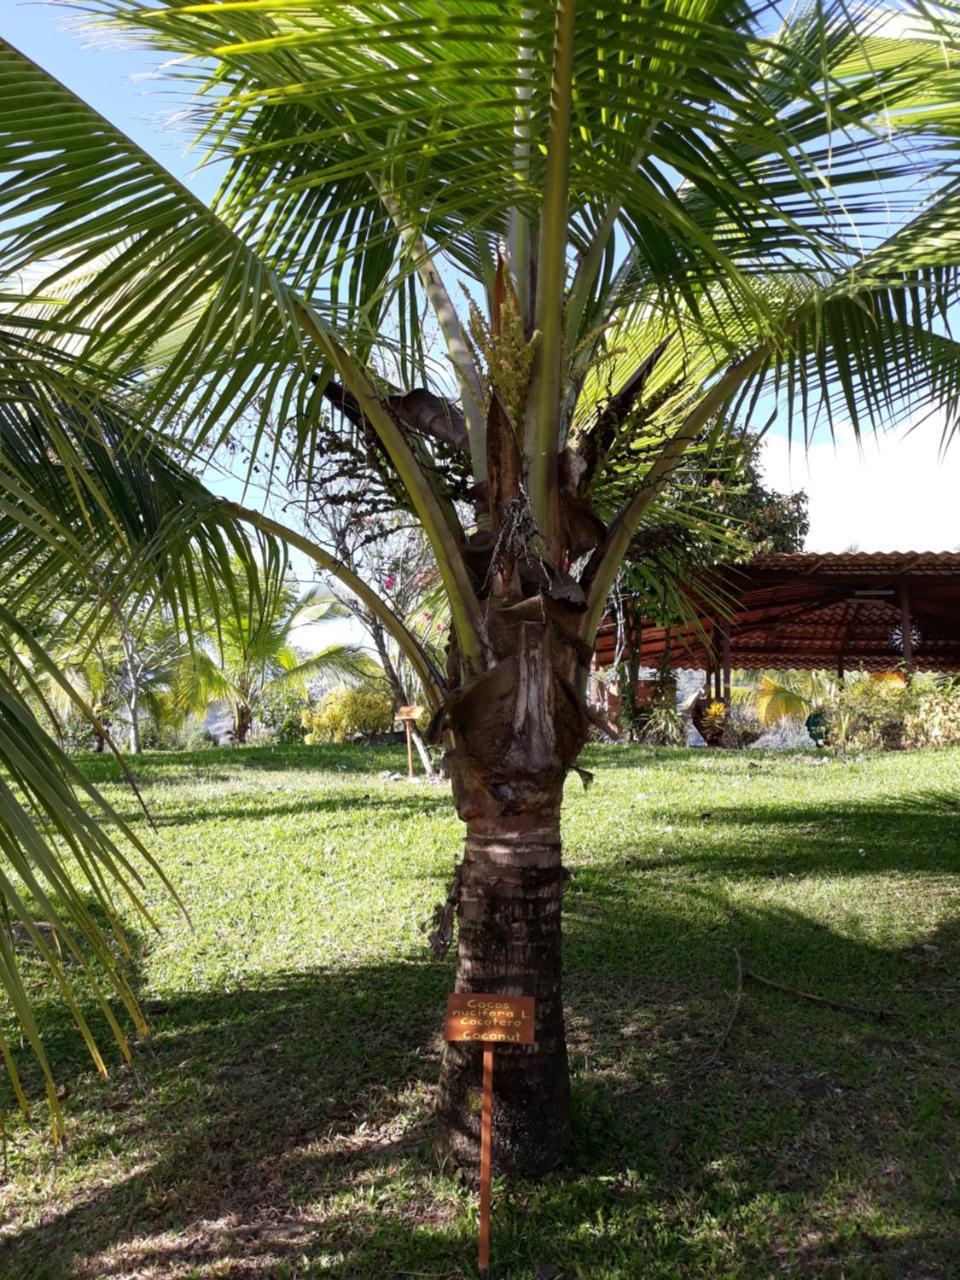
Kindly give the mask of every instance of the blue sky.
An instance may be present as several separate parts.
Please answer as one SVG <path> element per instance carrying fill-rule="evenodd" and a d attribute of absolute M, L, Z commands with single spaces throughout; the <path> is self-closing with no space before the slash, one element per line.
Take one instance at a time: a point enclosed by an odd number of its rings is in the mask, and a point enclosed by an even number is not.
<path fill-rule="evenodd" d="M 938 457 L 939 433 L 935 418 L 913 433 L 893 432 L 858 449 L 850 432 L 840 432 L 835 444 L 823 435 L 807 455 L 773 433 L 765 449 L 768 480 L 779 488 L 807 488 L 810 498 L 812 525 L 808 545 L 812 551 L 842 550 L 854 544 L 866 550 L 939 550 L 960 548 L 960 521 L 954 515 L 960 484 L 960 445 L 953 447 L 942 462 Z M 0 25 L 4 37 L 86 99 L 154 155 L 199 194 L 208 198 L 214 188 L 215 173 L 193 174 L 194 159 L 185 153 L 188 138 L 171 123 L 180 104 L 167 83 L 152 76 L 160 61 L 157 55 L 134 49 L 96 46 L 67 27 L 72 20 L 66 10 L 34 1 L 0 0 L 4 10 Z M 236 486 L 226 481 L 214 486 L 236 494 Z M 298 571 L 308 573 L 306 564 L 298 561 Z"/>
<path fill-rule="evenodd" d="M 4 11 L 0 24 L 3 37 L 71 88 L 153 154 L 197 192 L 207 192 L 212 185 L 212 176 L 192 177 L 193 159 L 185 154 L 188 139 L 167 125 L 179 106 L 169 89 L 152 76 L 161 61 L 155 53 L 128 47 L 110 47 L 76 31 L 77 17 L 66 9 L 32 0 L 2 0 Z"/>

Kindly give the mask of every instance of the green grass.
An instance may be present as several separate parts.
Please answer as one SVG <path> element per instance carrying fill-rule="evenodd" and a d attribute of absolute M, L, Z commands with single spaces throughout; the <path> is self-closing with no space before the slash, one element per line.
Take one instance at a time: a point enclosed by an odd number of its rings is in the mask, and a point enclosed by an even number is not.
<path fill-rule="evenodd" d="M 573 776 L 566 795 L 566 983 L 576 1136 L 566 1167 L 542 1184 L 496 1187 L 493 1276 L 531 1280 L 540 1261 L 566 1280 L 653 1277 L 960 1277 L 960 878 L 960 753 L 890 755 L 845 763 L 800 756 L 593 748 L 587 761 L 598 777 L 588 793 Z M 149 1011 L 154 1038 L 137 1049 L 135 1073 L 118 1068 L 102 1083 L 57 1002 L 41 1003 L 43 1030 L 65 1098 L 70 1143 L 59 1157 L 49 1148 L 41 1106 L 30 1125 L 8 1116 L 8 1177 L 0 1188 L 0 1276 L 14 1280 L 67 1277 L 440 1278 L 474 1277 L 475 1190 L 435 1160 L 430 1143 L 430 1103 L 439 1065 L 441 1013 L 453 966 L 430 959 L 419 925 L 445 893 L 461 832 L 445 788 L 381 780 L 380 769 L 402 766 L 402 752 L 313 747 L 145 757 L 136 767 L 159 830 L 150 835 L 108 760 L 90 759 L 88 768 L 149 838 L 191 912 L 188 924 L 154 887 L 149 896 L 162 921 L 159 938 L 136 928 L 138 988 Z M 730 1015 L 736 980 L 735 945 L 748 967 L 794 987 L 890 1012 L 885 1022 L 820 1006 L 749 983 L 725 1049 L 709 1061 Z"/>

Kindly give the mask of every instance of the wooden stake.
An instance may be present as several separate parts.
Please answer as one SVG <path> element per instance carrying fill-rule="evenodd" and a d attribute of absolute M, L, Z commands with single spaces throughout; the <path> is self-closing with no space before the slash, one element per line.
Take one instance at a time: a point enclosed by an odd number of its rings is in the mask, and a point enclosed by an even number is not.
<path fill-rule="evenodd" d="M 404 723 L 406 732 L 406 736 L 408 760 L 408 778 L 413 778 L 414 774 L 413 769 L 412 746 L 412 725 L 410 720 L 405 720 Z"/>
<path fill-rule="evenodd" d="M 483 1053 L 483 1085 L 482 1108 L 480 1188 L 479 1280 L 488 1280 L 489 1271 L 491 1183 L 492 1110 L 494 1045 L 485 1041 Z"/>
<path fill-rule="evenodd" d="M 448 994 L 443 1034 L 447 1043 L 483 1042 L 483 1068 L 480 1159 L 479 1280 L 489 1280 L 491 1188 L 493 1077 L 494 1051 L 495 1043 L 505 1041 L 513 1044 L 534 1045 L 536 1036 L 535 997 L 468 991 Z"/>

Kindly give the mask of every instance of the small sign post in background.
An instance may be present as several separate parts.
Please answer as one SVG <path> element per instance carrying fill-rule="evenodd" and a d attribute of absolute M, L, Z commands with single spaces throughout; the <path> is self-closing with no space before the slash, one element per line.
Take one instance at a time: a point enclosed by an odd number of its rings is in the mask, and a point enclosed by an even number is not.
<path fill-rule="evenodd" d="M 483 1082 L 481 1128 L 479 1269 L 481 1280 L 487 1280 L 489 1274 L 492 1123 L 494 1046 L 498 1043 L 532 1045 L 535 1041 L 535 1002 L 533 997 L 466 992 L 448 995 L 443 1037 L 450 1042 L 483 1042 Z"/>
<path fill-rule="evenodd" d="M 403 723 L 405 728 L 408 759 L 408 778 L 414 777 L 412 751 L 412 726 L 424 709 L 422 706 L 412 705 L 399 707 L 396 714 L 399 720 Z"/>

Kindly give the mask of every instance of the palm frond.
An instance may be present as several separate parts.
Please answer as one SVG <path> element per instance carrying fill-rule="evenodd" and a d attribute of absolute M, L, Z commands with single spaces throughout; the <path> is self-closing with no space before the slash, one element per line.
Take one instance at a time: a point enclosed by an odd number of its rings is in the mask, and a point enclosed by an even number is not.
<path fill-rule="evenodd" d="M 336 643 L 328 645 L 307 657 L 296 660 L 290 665 L 282 664 L 285 670 L 270 681 L 271 687 L 281 685 L 306 689 L 313 677 L 331 677 L 346 685 L 357 685 L 383 676 L 383 669 L 358 645 Z"/>
<path fill-rule="evenodd" d="M 0 983 L 43 1074 L 55 1140 L 62 1136 L 62 1118 L 56 1092 L 53 1068 L 46 1054 L 24 982 L 17 939 L 28 939 L 70 1009 L 100 1073 L 106 1074 L 106 1063 L 78 999 L 81 987 L 94 997 L 125 1060 L 130 1061 L 131 1047 L 108 997 L 118 999 L 138 1034 L 146 1034 L 146 1024 L 123 969 L 123 958 L 130 958 L 114 895 L 118 891 L 149 924 L 154 924 L 141 893 L 144 880 L 133 859 L 150 869 L 172 894 L 172 887 L 133 830 L 118 815 L 38 722 L 6 670 L 0 668 L 0 909 Z M 12 1047 L 0 1038 L 0 1048 L 21 1106 L 28 1108 Z M 93 914 L 90 901 L 107 922 L 106 933 Z"/>

